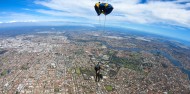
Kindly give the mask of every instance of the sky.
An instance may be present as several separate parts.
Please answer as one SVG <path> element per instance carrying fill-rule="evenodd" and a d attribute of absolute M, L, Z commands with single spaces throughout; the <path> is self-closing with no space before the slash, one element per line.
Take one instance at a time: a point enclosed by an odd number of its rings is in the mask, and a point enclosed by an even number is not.
<path fill-rule="evenodd" d="M 177 38 L 185 40 L 190 41 L 190 0 L 100 0 L 100 2 L 107 2 L 111 4 L 114 8 L 113 12 L 106 16 L 106 26 L 116 26 L 120 27 L 136 29 L 142 31 L 163 35 Z M 73 22 L 93 24 L 99 24 L 99 18 L 94 9 L 95 2 L 99 2 L 99 0 L 0 0 L 0 24 L 6 23 L 25 22 L 54 22 L 58 21 L 67 22 Z M 104 15 L 100 15 L 101 22 L 105 21 L 104 20 Z"/>

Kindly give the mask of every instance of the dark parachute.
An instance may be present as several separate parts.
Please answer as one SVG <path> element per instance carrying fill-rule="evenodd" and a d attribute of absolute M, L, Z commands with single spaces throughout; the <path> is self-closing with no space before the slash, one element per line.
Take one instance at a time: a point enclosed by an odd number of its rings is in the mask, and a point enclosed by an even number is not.
<path fill-rule="evenodd" d="M 112 5 L 107 3 L 103 3 L 97 2 L 99 3 L 96 3 L 94 7 L 98 15 L 98 16 L 102 13 L 105 15 L 107 15 L 111 13 L 113 9 Z"/>

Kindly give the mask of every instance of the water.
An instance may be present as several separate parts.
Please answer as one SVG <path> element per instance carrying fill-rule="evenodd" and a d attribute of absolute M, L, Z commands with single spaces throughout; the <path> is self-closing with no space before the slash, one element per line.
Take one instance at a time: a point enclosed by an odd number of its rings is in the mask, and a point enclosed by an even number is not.
<path fill-rule="evenodd" d="M 185 69 L 182 65 L 180 61 L 176 60 L 176 59 L 166 52 L 159 50 L 153 50 L 149 51 L 146 52 L 149 52 L 153 54 L 157 54 L 158 53 L 163 56 L 167 58 L 172 64 L 180 69 L 183 73 L 187 74 L 189 79 L 190 79 L 190 70 Z M 108 48 L 118 50 L 132 51 L 137 52 L 144 51 L 144 50 L 137 48 L 131 48 L 117 47 L 113 47 L 105 42 L 101 42 L 108 47 Z"/>
<path fill-rule="evenodd" d="M 110 45 L 105 41 L 99 40 L 95 38 L 96 39 L 90 40 L 76 40 L 74 41 L 83 42 L 94 42 L 92 41 L 97 42 L 103 43 L 102 44 L 107 46 L 107 48 L 112 49 L 119 50 L 132 51 L 136 52 L 145 51 L 149 52 L 153 54 L 157 54 L 158 53 L 163 56 L 167 58 L 172 64 L 180 69 L 183 73 L 187 74 L 189 79 L 190 79 L 190 70 L 188 70 L 183 67 L 181 62 L 177 60 L 169 54 L 166 52 L 159 50 L 150 50 L 150 51 L 139 49 L 141 48 L 132 48 L 118 47 L 113 47 Z M 68 39 L 72 40 L 71 36 L 70 38 L 69 36 Z"/>
<path fill-rule="evenodd" d="M 0 55 L 6 53 L 8 51 L 5 50 L 1 51 L 0 49 Z"/>
<path fill-rule="evenodd" d="M 158 53 L 163 56 L 167 58 L 170 62 L 173 62 L 171 63 L 175 66 L 182 67 L 182 65 L 179 61 L 174 58 L 169 54 L 163 51 L 157 50 L 151 50 L 153 51 L 149 51 L 153 54 L 157 54 Z"/>
<path fill-rule="evenodd" d="M 153 50 L 150 52 L 154 54 L 157 53 L 161 53 L 159 54 L 167 58 L 172 64 L 180 69 L 181 69 L 182 72 L 188 75 L 189 80 L 190 78 L 190 70 L 185 69 L 182 65 L 181 62 L 172 57 L 171 55 L 165 52 L 158 50 Z"/>

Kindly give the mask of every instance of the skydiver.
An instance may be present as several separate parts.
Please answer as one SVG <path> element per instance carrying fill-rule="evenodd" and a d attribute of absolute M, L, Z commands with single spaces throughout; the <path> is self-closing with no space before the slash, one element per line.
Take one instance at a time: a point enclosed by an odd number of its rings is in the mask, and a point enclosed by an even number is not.
<path fill-rule="evenodd" d="M 99 82 L 100 78 L 103 78 L 101 77 L 102 75 L 100 73 L 101 66 L 100 68 L 99 61 L 98 63 L 95 67 L 94 70 L 95 68 L 96 74 L 95 81 L 98 82 Z"/>

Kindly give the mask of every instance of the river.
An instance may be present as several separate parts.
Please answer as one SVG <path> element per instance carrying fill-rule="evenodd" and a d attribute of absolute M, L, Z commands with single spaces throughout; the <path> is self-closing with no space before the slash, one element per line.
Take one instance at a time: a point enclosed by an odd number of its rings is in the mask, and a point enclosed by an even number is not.
<path fill-rule="evenodd" d="M 190 79 L 190 70 L 188 70 L 183 67 L 181 62 L 177 60 L 169 54 L 167 52 L 159 50 L 150 50 L 150 51 L 139 49 L 141 48 L 132 48 L 118 47 L 113 47 L 106 42 L 107 41 L 95 40 L 76 40 L 74 41 L 83 42 L 94 42 L 92 41 L 97 42 L 103 43 L 102 44 L 107 46 L 107 48 L 117 50 L 134 51 L 132 52 L 135 52 L 146 51 L 153 54 L 160 53 L 160 55 L 161 55 L 167 58 L 172 64 L 180 69 L 183 73 L 187 74 L 189 79 Z"/>

